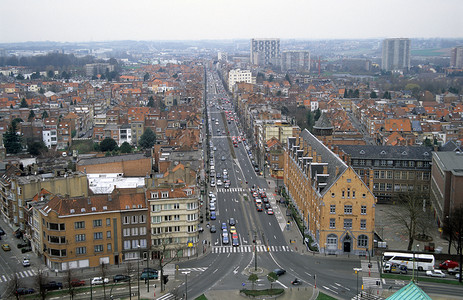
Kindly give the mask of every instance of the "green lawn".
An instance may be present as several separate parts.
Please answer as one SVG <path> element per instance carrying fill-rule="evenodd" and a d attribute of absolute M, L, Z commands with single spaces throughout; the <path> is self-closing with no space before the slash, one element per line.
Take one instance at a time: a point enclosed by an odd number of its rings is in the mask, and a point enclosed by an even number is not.
<path fill-rule="evenodd" d="M 203 294 L 198 297 L 194 299 L 196 300 L 207 300 L 207 297 Z"/>
<path fill-rule="evenodd" d="M 248 296 L 266 296 L 279 295 L 283 293 L 284 293 L 284 289 L 276 288 L 272 288 L 274 289 L 255 290 L 249 290 L 245 289 L 241 290 L 241 293 L 243 293 Z"/>
<path fill-rule="evenodd" d="M 336 298 L 332 297 L 321 292 L 319 292 L 319 294 L 317 298 L 315 299 L 318 300 L 336 300 Z"/>

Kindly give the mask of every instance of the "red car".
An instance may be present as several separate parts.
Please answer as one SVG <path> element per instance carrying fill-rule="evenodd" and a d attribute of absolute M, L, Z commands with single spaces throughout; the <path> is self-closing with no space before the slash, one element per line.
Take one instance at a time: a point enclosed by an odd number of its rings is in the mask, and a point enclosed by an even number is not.
<path fill-rule="evenodd" d="M 263 205 L 257 205 L 257 211 L 261 212 L 262 210 L 263 212 L 262 206 Z"/>
<path fill-rule="evenodd" d="M 70 285 L 74 287 L 83 286 L 85 285 L 85 281 L 83 280 L 73 279 L 72 281 L 71 279 Z"/>
<path fill-rule="evenodd" d="M 446 270 L 450 268 L 454 268 L 459 266 L 459 263 L 455 261 L 449 260 L 447 260 L 439 264 L 439 268 L 441 269 L 445 269 Z"/>

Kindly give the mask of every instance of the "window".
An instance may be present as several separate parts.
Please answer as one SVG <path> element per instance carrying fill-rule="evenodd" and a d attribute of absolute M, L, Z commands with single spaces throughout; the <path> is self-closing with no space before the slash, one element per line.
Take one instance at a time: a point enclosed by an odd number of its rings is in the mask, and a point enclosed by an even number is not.
<path fill-rule="evenodd" d="M 94 247 L 94 251 L 95 253 L 102 252 L 103 252 L 103 245 L 95 245 Z"/>
<path fill-rule="evenodd" d="M 173 218 L 174 221 L 179 221 L 180 219 L 180 215 L 174 215 Z"/>
<path fill-rule="evenodd" d="M 330 224 L 329 222 L 330 229 L 335 229 L 336 227 L 336 225 L 335 218 L 330 218 Z"/>
<path fill-rule="evenodd" d="M 361 213 L 362 215 L 366 215 L 367 211 L 367 206 L 366 205 L 362 205 L 361 208 Z"/>
<path fill-rule="evenodd" d="M 130 228 L 124 228 L 123 231 L 123 236 L 130 236 Z"/>
<path fill-rule="evenodd" d="M 327 244 L 330 245 L 337 245 L 337 236 L 333 234 L 329 234 L 327 237 Z"/>
<path fill-rule="evenodd" d="M 352 191 L 352 197 L 355 198 L 356 196 L 356 191 Z"/>
<path fill-rule="evenodd" d="M 368 236 L 364 235 L 359 235 L 358 238 L 358 247 L 364 248 L 368 248 Z"/>
<path fill-rule="evenodd" d="M 331 195 L 333 199 L 335 197 L 335 193 L 333 193 Z"/>
<path fill-rule="evenodd" d="M 162 221 L 162 216 L 152 216 L 151 219 L 151 223 L 161 223 Z"/>
<path fill-rule="evenodd" d="M 94 235 L 94 240 L 98 240 L 103 239 L 103 233 L 101 232 L 95 232 Z"/>
<path fill-rule="evenodd" d="M 133 249 L 137 249 L 139 244 L 139 241 L 137 240 L 132 240 L 132 247 Z"/>
<path fill-rule="evenodd" d="M 106 218 L 106 226 L 110 226 L 111 224 L 111 222 L 110 218 Z"/>
<path fill-rule="evenodd" d="M 391 171 L 387 171 L 387 179 L 392 179 L 393 177 L 393 172 Z"/>
<path fill-rule="evenodd" d="M 76 255 L 82 254 L 86 254 L 86 247 L 78 247 L 75 249 Z"/>
<path fill-rule="evenodd" d="M 196 226 L 192 225 L 188 226 L 187 227 L 187 231 L 188 233 L 192 233 L 196 231 Z"/>
<path fill-rule="evenodd" d="M 107 250 L 108 252 L 112 250 L 112 246 L 111 243 L 108 243 L 107 246 Z"/>
<path fill-rule="evenodd" d="M 330 206 L 330 214 L 335 214 L 336 212 L 336 205 L 332 204 Z"/>
<path fill-rule="evenodd" d="M 147 231 L 146 227 L 140 227 L 139 230 L 139 234 L 142 235 L 146 235 Z"/>
<path fill-rule="evenodd" d="M 361 219 L 360 222 L 360 229 L 366 229 L 366 219 Z"/>
<path fill-rule="evenodd" d="M 174 226 L 173 229 L 174 232 L 180 232 L 180 226 Z"/>
<path fill-rule="evenodd" d="M 85 222 L 83 221 L 79 221 L 81 222 L 75 222 L 75 229 L 81 229 L 85 228 Z"/>
<path fill-rule="evenodd" d="M 188 214 L 187 217 L 187 221 L 193 221 L 197 220 L 197 214 Z"/>
<path fill-rule="evenodd" d="M 162 205 L 158 204 L 156 205 L 151 205 L 151 211 L 153 212 L 157 212 L 161 211 L 162 207 Z"/>
<path fill-rule="evenodd" d="M 146 216 L 144 215 L 139 215 L 139 223 L 146 223 Z"/>
<path fill-rule="evenodd" d="M 174 205 L 174 209 L 179 209 L 180 206 L 179 203 L 175 203 Z"/>
<path fill-rule="evenodd" d="M 374 174 L 374 179 L 378 179 L 379 177 L 379 171 L 376 171 L 375 169 Z"/>
<path fill-rule="evenodd" d="M 161 197 L 162 198 L 168 198 L 169 197 L 169 193 L 167 192 L 162 192 Z"/>
<path fill-rule="evenodd" d="M 111 231 L 107 231 L 106 233 L 106 237 L 109 238 L 111 238 Z"/>
<path fill-rule="evenodd" d="M 164 205 L 163 209 L 166 210 L 172 210 L 173 209 L 173 205 L 171 204 L 164 204 Z"/>
<path fill-rule="evenodd" d="M 165 216 L 164 217 L 164 221 L 171 221 L 172 220 L 172 216 L 171 215 L 167 215 Z"/>
<path fill-rule="evenodd" d="M 76 242 L 80 242 L 85 241 L 85 234 L 78 234 L 76 235 L 75 236 L 75 240 Z"/>
<path fill-rule="evenodd" d="M 415 166 L 415 162 L 413 161 L 409 161 L 409 167 L 414 167 Z"/>
<path fill-rule="evenodd" d="M 344 205 L 344 214 L 352 214 L 352 205 Z"/>
<path fill-rule="evenodd" d="M 342 198 L 346 197 L 345 196 L 345 191 L 343 189 L 342 194 Z"/>
<path fill-rule="evenodd" d="M 138 222 L 138 216 L 134 215 L 133 217 L 132 215 L 132 224 L 137 224 Z"/>
<path fill-rule="evenodd" d="M 193 202 L 194 203 L 187 203 L 187 210 L 192 210 L 197 208 L 197 203 Z"/>
<path fill-rule="evenodd" d="M 351 229 L 352 227 L 352 219 L 344 219 L 344 229 Z"/>
<path fill-rule="evenodd" d="M 140 242 L 140 247 L 142 248 L 146 248 L 147 246 L 147 240 L 145 239 L 141 239 Z"/>
<path fill-rule="evenodd" d="M 138 228 L 136 227 L 132 228 L 131 227 L 132 232 L 132 236 L 137 236 L 138 234 Z"/>
<path fill-rule="evenodd" d="M 129 224 L 130 222 L 130 217 L 128 216 L 124 216 L 123 220 L 123 224 Z"/>
<path fill-rule="evenodd" d="M 102 225 L 102 220 L 100 219 L 96 220 L 93 220 L 93 227 L 101 227 Z"/>
<path fill-rule="evenodd" d="M 124 241 L 124 250 L 132 249 L 131 248 L 131 242 L 130 240 L 126 241 L 128 240 Z"/>

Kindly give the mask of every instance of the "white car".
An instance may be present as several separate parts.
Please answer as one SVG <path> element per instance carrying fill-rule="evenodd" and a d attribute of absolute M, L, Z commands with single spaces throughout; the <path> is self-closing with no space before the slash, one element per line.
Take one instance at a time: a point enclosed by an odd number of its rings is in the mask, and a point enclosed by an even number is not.
<path fill-rule="evenodd" d="M 215 203 L 210 203 L 210 209 L 211 211 L 215 211 L 216 210 Z"/>
<path fill-rule="evenodd" d="M 442 272 L 444 271 L 438 270 L 430 270 L 426 271 L 426 276 L 437 277 L 443 278 L 446 277 L 445 273 Z"/>
<path fill-rule="evenodd" d="M 223 175 L 228 175 L 228 173 L 227 169 L 224 169 L 223 171 Z"/>
<path fill-rule="evenodd" d="M 30 266 L 30 262 L 29 258 L 25 257 L 26 258 L 23 258 L 22 264 L 25 268 L 26 267 Z"/>
<path fill-rule="evenodd" d="M 105 283 L 105 284 L 109 283 L 109 279 L 108 278 L 104 278 L 104 279 L 101 277 L 94 277 L 91 281 L 91 285 L 96 285 Z"/>
<path fill-rule="evenodd" d="M 217 180 L 217 186 L 221 186 L 223 183 L 221 180 Z"/>

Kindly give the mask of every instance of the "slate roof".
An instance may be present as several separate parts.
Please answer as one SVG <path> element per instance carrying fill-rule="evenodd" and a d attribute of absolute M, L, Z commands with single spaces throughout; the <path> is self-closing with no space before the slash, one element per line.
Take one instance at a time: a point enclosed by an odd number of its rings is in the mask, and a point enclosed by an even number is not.
<path fill-rule="evenodd" d="M 143 159 L 147 158 L 145 154 L 130 154 L 126 155 L 112 156 L 107 157 L 87 158 L 86 158 L 79 160 L 78 164 L 81 165 L 88 165 L 101 164 L 118 162 L 122 161 L 126 161 Z"/>
<path fill-rule="evenodd" d="M 330 186 L 335 183 L 340 176 L 348 167 L 340 158 L 329 149 L 319 140 L 306 129 L 301 132 L 300 136 L 303 140 L 315 150 L 317 155 L 321 155 L 321 159 L 322 163 L 327 163 L 327 167 L 329 176 L 323 181 L 326 185 L 326 186 L 321 193 L 322 195 L 328 191 Z M 323 172 L 323 165 L 312 165 L 312 172 L 311 177 L 314 178 L 314 171 L 321 175 Z M 336 177 L 336 168 L 338 168 L 338 173 Z"/>
<path fill-rule="evenodd" d="M 433 149 L 432 147 L 414 146 L 395 146 L 361 145 L 339 145 L 338 147 L 347 154 L 351 156 L 352 159 L 379 159 L 402 160 L 416 160 L 431 161 L 431 157 Z"/>
<path fill-rule="evenodd" d="M 314 125 L 313 128 L 318 129 L 332 129 L 334 128 L 331 122 L 328 117 L 325 113 L 322 113 L 320 117 Z"/>
<path fill-rule="evenodd" d="M 388 296 L 387 300 L 394 300 L 398 299 L 403 300 L 431 300 L 431 298 L 427 294 L 411 281 L 411 282 L 389 297 Z"/>
<path fill-rule="evenodd" d="M 463 153 L 459 151 L 453 152 L 455 151 L 447 151 L 445 152 L 436 152 L 433 154 L 435 158 L 435 161 L 437 161 L 437 164 L 441 165 L 441 169 L 443 169 L 443 171 L 450 171 L 455 175 L 459 176 L 463 176 Z"/>

